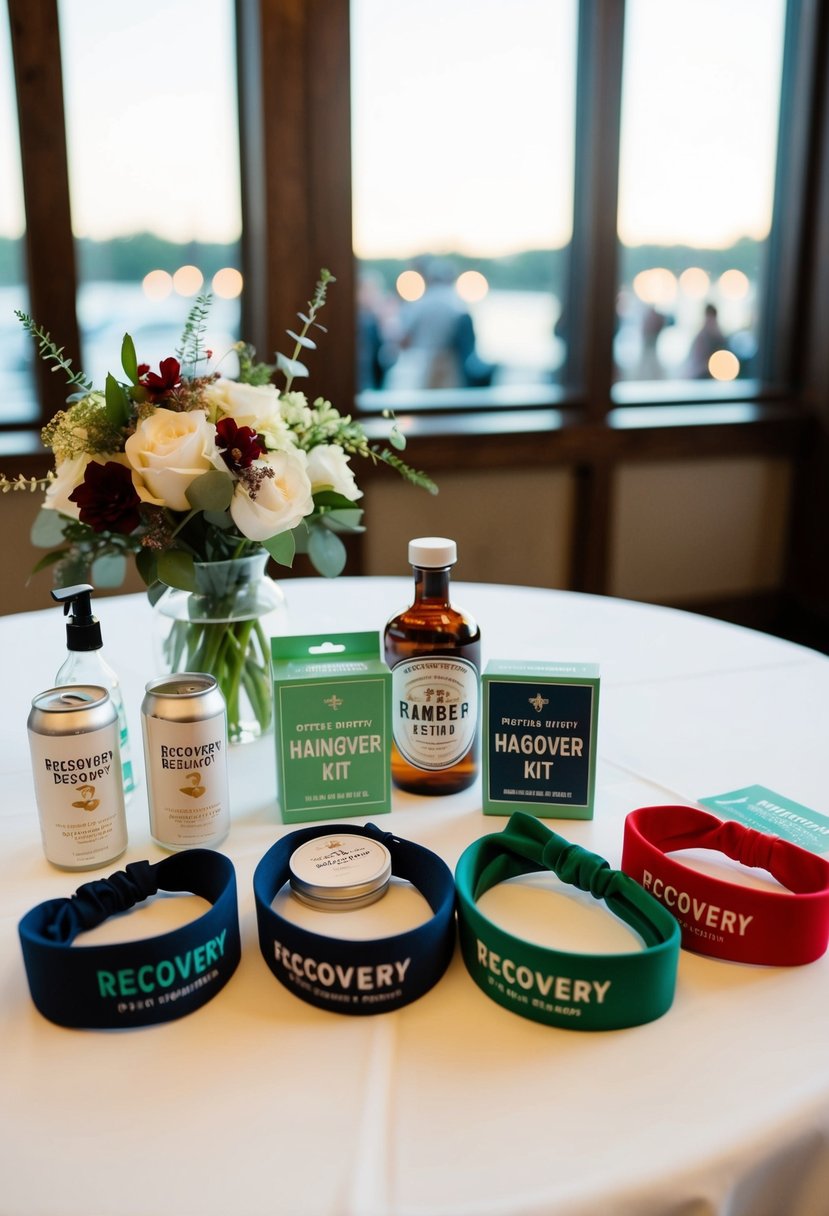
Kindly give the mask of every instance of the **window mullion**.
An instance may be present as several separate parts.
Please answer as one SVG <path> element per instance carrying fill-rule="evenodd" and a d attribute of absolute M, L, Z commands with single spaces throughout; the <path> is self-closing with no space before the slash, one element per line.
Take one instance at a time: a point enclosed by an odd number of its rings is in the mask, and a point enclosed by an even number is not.
<path fill-rule="evenodd" d="M 26 243 L 31 313 L 37 322 L 56 337 L 75 367 L 80 368 L 80 346 L 76 310 L 76 271 L 70 207 L 57 0 L 8 0 L 20 136 L 21 164 L 26 216 Z M 35 365 L 42 420 L 65 404 L 65 384 L 39 359 Z"/>
<path fill-rule="evenodd" d="M 805 222 L 814 190 L 810 154 L 820 78 L 820 56 L 825 53 L 828 20 L 819 0 L 789 0 L 787 7 L 773 217 L 768 246 L 768 260 L 760 326 L 761 378 L 768 383 L 790 385 L 802 379 L 801 352 L 796 348 L 806 326 L 802 284 L 810 256 L 804 249 Z"/>
<path fill-rule="evenodd" d="M 568 381 L 584 401 L 588 418 L 599 422 L 610 408 L 613 373 L 613 342 L 617 289 L 617 210 L 624 19 L 624 0 L 581 0 L 579 12 L 574 212 L 567 308 L 569 316 Z"/>

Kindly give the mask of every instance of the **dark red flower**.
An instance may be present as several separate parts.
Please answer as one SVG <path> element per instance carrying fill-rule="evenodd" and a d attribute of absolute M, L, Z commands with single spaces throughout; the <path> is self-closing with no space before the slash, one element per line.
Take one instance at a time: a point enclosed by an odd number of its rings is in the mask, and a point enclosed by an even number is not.
<path fill-rule="evenodd" d="M 139 378 L 139 382 L 153 398 L 161 398 L 181 386 L 181 366 L 178 360 L 172 357 L 161 360 L 159 367 L 159 374 L 149 371 Z M 140 365 L 146 368 L 148 365 Z"/>
<path fill-rule="evenodd" d="M 96 532 L 112 531 L 127 534 L 132 532 L 141 522 L 139 511 L 140 499 L 133 485 L 131 469 L 112 460 L 102 464 L 91 460 L 86 468 L 83 481 L 68 497 L 80 507 L 79 517 L 81 522 L 89 526 Z"/>
<path fill-rule="evenodd" d="M 225 462 L 230 470 L 234 472 L 249 468 L 253 461 L 265 454 L 265 444 L 253 429 L 247 426 L 238 427 L 234 419 L 228 417 L 220 420 L 217 424 L 217 445 Z"/>

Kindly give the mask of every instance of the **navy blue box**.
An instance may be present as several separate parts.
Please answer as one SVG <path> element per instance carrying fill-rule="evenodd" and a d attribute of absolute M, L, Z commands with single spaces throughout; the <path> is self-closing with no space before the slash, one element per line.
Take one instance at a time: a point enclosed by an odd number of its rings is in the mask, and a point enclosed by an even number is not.
<path fill-rule="evenodd" d="M 482 677 L 483 813 L 505 816 L 519 809 L 543 818 L 589 819 L 593 817 L 600 677 L 597 664 L 494 660 L 489 663 Z"/>

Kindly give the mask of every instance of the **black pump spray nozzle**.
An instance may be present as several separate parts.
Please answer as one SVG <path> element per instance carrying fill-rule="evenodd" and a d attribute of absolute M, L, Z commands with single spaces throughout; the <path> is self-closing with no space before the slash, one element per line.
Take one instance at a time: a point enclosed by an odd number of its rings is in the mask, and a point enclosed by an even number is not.
<path fill-rule="evenodd" d="M 89 583 L 51 590 L 52 599 L 63 604 L 64 615 L 69 617 L 66 623 L 66 639 L 68 649 L 76 651 L 90 651 L 102 648 L 102 639 L 99 621 L 92 613 L 90 598 L 94 588 Z"/>

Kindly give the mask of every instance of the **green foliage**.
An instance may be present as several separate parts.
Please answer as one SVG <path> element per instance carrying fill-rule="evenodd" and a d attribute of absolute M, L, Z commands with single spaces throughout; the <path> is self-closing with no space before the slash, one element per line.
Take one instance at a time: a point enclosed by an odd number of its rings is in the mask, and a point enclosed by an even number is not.
<path fill-rule="evenodd" d="M 107 416 L 114 430 L 118 431 L 127 424 L 130 416 L 131 408 L 130 400 L 123 386 L 118 383 L 112 374 L 108 372 L 105 383 L 105 404 Z"/>
<path fill-rule="evenodd" d="M 290 568 L 293 564 L 294 557 L 296 552 L 296 542 L 293 532 L 289 531 L 270 538 L 263 542 L 263 546 L 274 559 L 278 563 Z"/>
<path fill-rule="evenodd" d="M 121 586 L 126 574 L 126 556 L 122 553 L 116 554 L 104 554 L 92 563 L 91 572 L 91 580 L 93 585 L 98 588 L 115 588 Z"/>
<path fill-rule="evenodd" d="M 277 364 L 269 364 L 255 359 L 256 352 L 254 347 L 248 343 L 241 341 L 234 345 L 239 363 L 239 381 L 250 385 L 261 386 L 270 382 L 277 369 Z"/>
<path fill-rule="evenodd" d="M 70 459 L 83 454 L 111 453 L 120 449 L 123 438 L 122 423 L 118 420 L 122 415 L 126 397 L 119 396 L 123 391 L 113 379 L 109 400 L 105 393 L 93 390 L 75 402 L 65 411 L 58 411 L 42 430 L 42 440 L 44 445 L 52 449 L 57 459 Z"/>
<path fill-rule="evenodd" d="M 53 372 L 60 370 L 66 375 L 68 386 L 87 392 L 92 389 L 92 382 L 80 371 L 73 371 L 71 360 L 65 357 L 63 347 L 58 348 L 48 332 L 42 329 L 31 317 L 19 310 L 15 310 L 15 315 L 30 335 L 34 338 L 38 345 L 38 354 L 45 362 L 54 364 Z"/>
<path fill-rule="evenodd" d="M 131 384 L 136 385 L 138 382 L 138 368 L 137 357 L 134 342 L 131 336 L 128 333 L 123 336 L 121 351 L 121 357 L 122 367 Z"/>
<path fill-rule="evenodd" d="M 323 527 L 311 527 L 308 542 L 308 554 L 317 571 L 325 577 L 333 578 L 338 576 L 342 571 L 345 565 L 347 554 L 344 544 L 335 533 Z"/>
<path fill-rule="evenodd" d="M 292 330 L 286 331 L 295 343 L 293 352 L 290 357 L 277 353 L 277 367 L 285 376 L 284 392 L 289 392 L 294 379 L 308 375 L 308 371 L 304 364 L 299 361 L 298 357 L 302 349 L 316 349 L 316 345 L 308 336 L 309 330 L 313 327 L 326 331 L 316 320 L 317 315 L 325 305 L 328 285 L 337 281 L 327 268 L 320 271 L 320 278 L 317 282 L 314 295 L 307 305 L 308 315 L 301 313 L 297 315 L 303 323 L 303 327 L 298 335 Z"/>
<path fill-rule="evenodd" d="M 182 368 L 182 372 L 192 376 L 196 375 L 199 364 L 206 363 L 208 358 L 204 345 L 204 339 L 212 298 L 211 293 L 198 295 L 189 313 L 184 327 L 180 344 L 176 351 Z"/>
<path fill-rule="evenodd" d="M 392 452 L 387 449 L 380 449 L 373 445 L 371 451 L 377 459 L 393 468 L 408 482 L 425 490 L 434 496 L 439 492 L 437 484 L 425 472 L 412 468 Z"/>
<path fill-rule="evenodd" d="M 230 474 L 217 469 L 207 471 L 194 479 L 185 492 L 187 500 L 194 511 L 199 511 L 220 513 L 226 511 L 230 504 L 233 495 L 234 483 Z"/>
<path fill-rule="evenodd" d="M 187 591 L 196 591 L 196 583 L 193 556 L 178 549 L 170 549 L 157 554 L 157 567 L 158 577 L 165 585 Z"/>
<path fill-rule="evenodd" d="M 30 532 L 31 543 L 36 547 L 50 549 L 34 566 L 33 574 L 54 566 L 54 582 L 57 587 L 89 582 L 101 586 L 112 587 L 120 585 L 125 575 L 127 558 L 134 555 L 141 571 L 140 558 L 145 553 L 136 537 L 107 532 L 95 533 L 80 522 L 43 507 L 36 517 Z"/>

